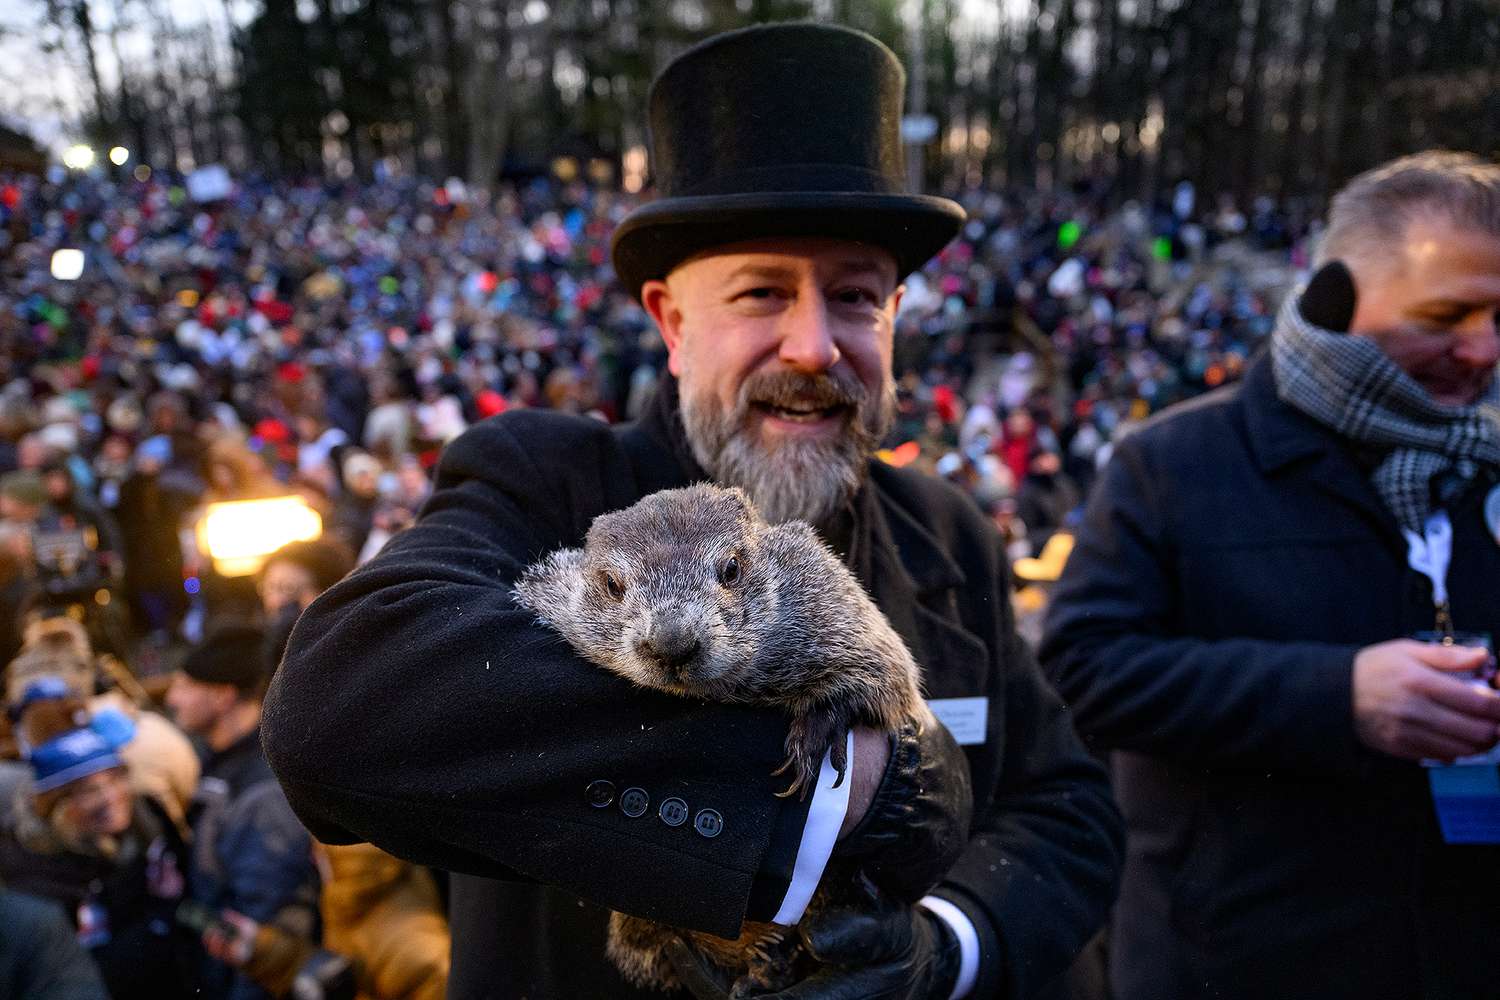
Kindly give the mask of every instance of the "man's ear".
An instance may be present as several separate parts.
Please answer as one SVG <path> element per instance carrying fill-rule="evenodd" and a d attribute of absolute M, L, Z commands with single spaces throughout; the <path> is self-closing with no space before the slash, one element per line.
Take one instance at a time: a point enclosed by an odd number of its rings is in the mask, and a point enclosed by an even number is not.
<path fill-rule="evenodd" d="M 666 281 L 653 278 L 642 285 L 641 294 L 642 305 L 657 325 L 669 353 L 668 370 L 675 376 L 680 376 L 680 347 L 682 342 L 681 311 Z"/>
<path fill-rule="evenodd" d="M 904 283 L 897 286 L 889 300 L 889 306 L 891 311 L 892 317 L 899 313 L 900 304 L 906 290 Z"/>

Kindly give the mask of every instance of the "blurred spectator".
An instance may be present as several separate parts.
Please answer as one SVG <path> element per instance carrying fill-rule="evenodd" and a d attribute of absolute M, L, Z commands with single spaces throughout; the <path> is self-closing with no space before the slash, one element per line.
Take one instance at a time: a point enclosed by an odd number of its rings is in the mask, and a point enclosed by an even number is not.
<path fill-rule="evenodd" d="M 366 1000 L 441 1000 L 445 993 L 449 966 L 450 939 L 443 906 L 433 876 L 421 867 L 393 857 L 371 844 L 328 845 L 313 841 L 323 883 L 320 902 L 325 947 L 354 959 L 359 988 Z M 278 663 L 296 617 L 316 596 L 342 578 L 354 565 L 349 553 L 336 542 L 327 538 L 285 545 L 268 559 L 260 575 L 264 613 L 273 623 L 270 656 Z"/>
<path fill-rule="evenodd" d="M 101 683 L 100 672 L 86 631 L 79 622 L 65 616 L 35 620 L 26 627 L 24 650 L 4 670 L 5 704 L 18 706 L 28 685 L 43 679 L 62 684 L 72 697 L 85 700 L 91 712 L 112 711 L 131 721 L 134 736 L 116 750 L 127 767 L 133 789 L 156 802 L 185 835 L 187 810 L 199 777 L 199 761 L 189 740 L 163 716 L 138 704 L 118 689 L 95 694 Z"/>
<path fill-rule="evenodd" d="M 344 457 L 342 467 L 344 493 L 336 504 L 329 532 L 356 554 L 362 549 L 372 528 L 379 499 L 379 488 L 382 471 L 381 463 L 368 453 L 351 449 Z"/>
<path fill-rule="evenodd" d="M 66 917 L 55 903 L 0 887 L 0 925 L 7 929 L 0 937 L 0 996 L 22 1000 L 109 1000 L 93 960 L 80 946 Z"/>
<path fill-rule="evenodd" d="M 185 481 L 184 474 L 167 471 L 174 455 L 169 437 L 161 435 L 149 438 L 136 448 L 132 469 L 121 484 L 117 515 L 123 530 L 125 563 L 125 583 L 138 628 L 163 642 L 175 632 L 188 607 L 188 594 L 185 590 L 182 529 L 187 514 L 197 503 L 192 481 Z"/>
<path fill-rule="evenodd" d="M 0 818 L 0 879 L 13 888 L 58 901 L 73 918 L 78 941 L 92 955 L 114 1000 L 186 997 L 174 912 L 183 894 L 188 849 L 172 820 L 156 801 L 133 790 L 120 750 L 134 734 L 128 718 L 106 709 L 93 714 L 60 680 L 44 678 L 30 682 L 16 706 L 17 732 L 31 770 L 31 783 Z"/>
<path fill-rule="evenodd" d="M 374 509 L 371 528 L 358 555 L 358 561 L 361 565 L 375 555 L 391 537 L 410 526 L 431 492 L 431 481 L 415 456 L 408 456 L 400 461 L 389 490 L 384 491 Z"/>
<path fill-rule="evenodd" d="M 263 609 L 269 621 L 276 621 L 288 610 L 298 613 L 309 605 L 316 596 L 338 581 L 354 567 L 354 558 L 348 548 L 335 538 L 325 536 L 314 540 L 289 543 L 269 556 L 260 570 L 258 584 Z"/>
<path fill-rule="evenodd" d="M 120 566 L 123 548 L 118 527 L 114 519 L 97 501 L 78 489 L 68 465 L 62 462 L 52 462 L 42 467 L 42 480 L 46 496 L 46 503 L 40 516 L 41 524 L 50 529 L 79 529 L 91 532 L 96 540 L 94 552 L 106 564 L 108 576 L 113 577 Z"/>
<path fill-rule="evenodd" d="M 1039 554 L 1053 533 L 1069 524 L 1082 499 L 1078 488 L 1063 470 L 1061 457 L 1053 450 L 1037 446 L 1030 456 L 1026 472 L 1016 496 L 1016 514 L 1025 527 L 1032 554 Z"/>
<path fill-rule="evenodd" d="M 312 939 L 316 934 L 316 875 L 312 863 L 310 839 L 291 810 L 261 751 L 259 733 L 261 706 L 268 675 L 265 632 L 243 625 L 219 628 L 187 654 L 168 691 L 167 702 L 180 726 L 203 742 L 203 773 L 190 814 L 194 844 L 188 887 L 191 898 L 233 927 L 235 917 L 278 927 L 294 937 Z M 205 995 L 240 1000 L 260 1000 L 269 994 L 222 957 L 241 965 L 249 956 L 205 931 L 205 951 L 196 967 L 196 985 Z"/>
<path fill-rule="evenodd" d="M 34 470 L 12 472 L 0 479 L 0 518 L 9 523 L 30 526 L 36 522 L 47 502 L 47 494 L 40 475 Z"/>

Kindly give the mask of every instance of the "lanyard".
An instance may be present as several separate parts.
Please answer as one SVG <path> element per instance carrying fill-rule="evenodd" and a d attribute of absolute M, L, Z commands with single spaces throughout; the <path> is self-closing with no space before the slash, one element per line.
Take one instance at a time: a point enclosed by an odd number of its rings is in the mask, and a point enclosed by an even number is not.
<path fill-rule="evenodd" d="M 1453 627 L 1446 581 L 1452 553 L 1452 526 L 1446 510 L 1440 510 L 1428 515 L 1422 535 L 1405 528 L 1402 532 L 1408 542 L 1408 561 L 1410 566 L 1427 577 L 1432 583 L 1437 630 L 1443 635 L 1445 645 L 1453 642 Z"/>

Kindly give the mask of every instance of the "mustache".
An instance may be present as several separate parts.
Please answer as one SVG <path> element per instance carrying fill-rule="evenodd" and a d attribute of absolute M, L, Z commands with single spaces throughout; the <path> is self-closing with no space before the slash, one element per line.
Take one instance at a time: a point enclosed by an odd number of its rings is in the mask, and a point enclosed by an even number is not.
<path fill-rule="evenodd" d="M 844 406 L 862 410 L 868 400 L 868 393 L 864 385 L 851 373 L 836 368 L 816 375 L 789 371 L 769 371 L 752 374 L 742 385 L 739 395 L 739 407 L 742 412 L 754 403 L 777 407 L 792 407 L 796 406 L 823 409 Z"/>

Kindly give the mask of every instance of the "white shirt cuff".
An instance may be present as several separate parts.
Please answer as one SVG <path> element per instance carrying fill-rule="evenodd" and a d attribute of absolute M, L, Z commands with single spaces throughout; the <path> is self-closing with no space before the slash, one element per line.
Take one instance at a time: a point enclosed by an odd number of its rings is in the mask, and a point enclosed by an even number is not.
<path fill-rule="evenodd" d="M 831 754 L 825 753 L 793 868 L 793 877 L 779 909 L 773 918 L 774 923 L 790 927 L 800 921 L 817 888 L 832 852 L 847 813 L 854 762 L 854 740 L 852 731 L 847 735 L 846 754 L 847 764 L 844 779 L 837 788 L 832 787 L 838 776 L 831 762 Z"/>
<path fill-rule="evenodd" d="M 929 895 L 919 900 L 918 904 L 940 918 L 954 933 L 960 948 L 960 967 L 953 991 L 948 1000 L 961 1000 L 969 995 L 977 980 L 980 956 L 980 946 L 977 932 L 971 921 L 961 909 L 948 900 Z"/>

